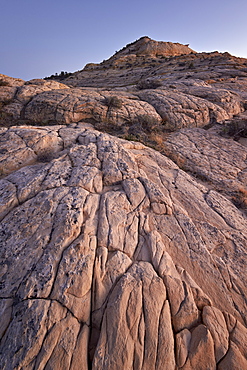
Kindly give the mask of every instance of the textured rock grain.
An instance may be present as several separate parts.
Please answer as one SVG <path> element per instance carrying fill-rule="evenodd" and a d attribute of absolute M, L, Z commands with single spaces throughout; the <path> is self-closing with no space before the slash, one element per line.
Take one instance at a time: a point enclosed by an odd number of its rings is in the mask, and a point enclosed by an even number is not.
<path fill-rule="evenodd" d="M 144 36 L 99 64 L 89 64 L 83 69 L 60 81 L 35 79 L 27 82 L 0 74 L 0 189 L 0 346 L 1 370 L 49 369 L 72 370 L 123 370 L 140 369 L 192 370 L 196 369 L 243 370 L 247 368 L 246 270 L 247 254 L 247 154 L 245 138 L 235 141 L 219 135 L 223 125 L 226 129 L 246 125 L 247 93 L 247 59 L 233 57 L 227 53 L 196 53 L 186 45 L 155 41 Z M 126 141 L 122 138 L 140 141 L 160 150 L 162 154 L 136 141 Z M 114 137 L 100 131 L 111 132 L 122 139 Z"/>
<path fill-rule="evenodd" d="M 131 369 L 244 369 L 246 364 L 246 259 L 247 225 L 246 216 L 226 197 L 186 173 L 167 157 L 136 142 L 125 141 L 94 130 L 85 124 L 80 123 L 68 126 L 38 127 L 12 127 L 1 132 L 1 141 L 9 149 L 0 153 L 0 161 L 3 169 L 0 183 L 1 195 L 1 278 L 0 303 L 1 317 L 0 346 L 3 369 L 42 369 L 46 368 L 73 369 Z M 171 136 L 166 143 L 168 152 L 187 157 L 187 167 L 192 166 L 192 155 L 200 156 L 203 147 L 206 164 L 211 168 L 211 181 L 216 183 L 216 173 L 230 192 L 232 184 L 228 179 L 241 183 L 239 173 L 246 170 L 246 149 L 238 144 L 200 129 L 187 129 Z M 184 147 L 179 146 L 178 135 L 182 135 Z M 193 171 L 201 166 L 198 158 Z M 27 159 L 25 152 L 34 153 Z M 49 155 L 43 158 L 48 147 Z"/>

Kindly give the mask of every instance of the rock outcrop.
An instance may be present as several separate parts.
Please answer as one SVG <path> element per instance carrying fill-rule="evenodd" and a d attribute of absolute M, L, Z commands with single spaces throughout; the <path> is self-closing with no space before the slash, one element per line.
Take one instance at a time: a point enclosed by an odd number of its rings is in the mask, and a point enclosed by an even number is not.
<path fill-rule="evenodd" d="M 82 123 L 67 126 L 3 128 L 1 132 L 1 281 L 1 360 L 3 369 L 40 369 L 49 368 L 72 369 L 132 369 L 217 369 L 244 369 L 246 365 L 246 258 L 247 224 L 246 217 L 228 198 L 197 181 L 177 166 L 171 159 L 139 143 L 122 140 L 97 131 Z M 195 144 L 222 148 L 219 164 L 210 148 L 204 155 L 212 169 L 212 183 L 217 168 L 230 192 L 233 181 L 238 184 L 246 166 L 247 149 L 234 141 L 214 135 L 214 140 L 205 130 L 181 131 L 184 151 L 193 152 L 187 145 L 191 134 L 195 155 L 201 155 Z M 172 135 L 166 146 L 171 150 L 179 140 Z M 233 164 L 223 152 L 227 150 Z M 233 154 L 239 152 L 236 164 Z M 182 149 L 174 149 L 182 157 Z"/>
<path fill-rule="evenodd" d="M 231 196 L 237 201 L 243 201 L 243 206 L 247 206 L 244 200 L 247 194 L 246 150 L 243 145 L 232 139 L 226 140 L 224 137 L 217 135 L 218 128 L 213 127 L 207 131 L 199 128 L 193 129 L 184 129 L 169 135 L 163 146 L 164 152 L 178 164 L 182 168 L 196 177 L 198 181 L 206 182 L 208 187 L 212 188 L 226 195 Z"/>
<path fill-rule="evenodd" d="M 0 75 L 0 332 L 1 369 L 122 370 L 139 369 L 195 370 L 243 370 L 247 368 L 247 320 L 246 316 L 247 288 L 246 274 L 247 248 L 247 147 L 241 136 L 246 135 L 247 85 L 247 61 L 224 53 L 196 53 L 186 45 L 157 42 L 145 37 L 122 49 L 109 59 L 97 65 L 87 65 L 84 69 L 61 81 L 45 80 L 24 81 Z M 237 132 L 230 139 L 229 126 Z M 158 150 L 145 146 L 144 141 Z"/>
<path fill-rule="evenodd" d="M 167 42 L 161 41 L 152 40 L 151 38 L 145 36 L 132 43 L 127 45 L 121 50 L 114 55 L 118 58 L 124 55 L 133 54 L 139 56 L 139 55 L 152 56 L 154 57 L 159 56 L 171 56 L 184 55 L 194 53 L 196 52 L 190 48 L 189 49 L 189 45 L 185 45 L 178 43 Z"/>
<path fill-rule="evenodd" d="M 43 125 L 48 124 L 66 124 L 80 121 L 93 123 L 97 129 L 97 122 L 104 122 L 105 126 L 113 124 L 121 128 L 131 126 L 134 121 L 140 121 L 140 117 L 146 115 L 160 123 L 160 129 L 175 130 L 186 127 L 201 127 L 211 124 L 224 122 L 245 111 L 247 104 L 247 60 L 234 57 L 227 53 L 195 53 L 185 45 L 157 42 L 144 37 L 136 42 L 124 48 L 109 59 L 99 64 L 86 66 L 84 70 L 75 73 L 61 81 L 45 80 L 33 80 L 26 82 L 0 75 L 0 122 L 3 126 L 24 123 Z M 119 100 L 119 104 L 106 104 L 110 97 L 115 97 Z"/>

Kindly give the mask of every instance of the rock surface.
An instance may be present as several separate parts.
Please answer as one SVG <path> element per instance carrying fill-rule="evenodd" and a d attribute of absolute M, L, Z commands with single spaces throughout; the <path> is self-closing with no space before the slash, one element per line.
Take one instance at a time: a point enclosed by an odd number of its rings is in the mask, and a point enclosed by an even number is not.
<path fill-rule="evenodd" d="M 185 45 L 154 41 L 144 37 L 128 45 L 106 61 L 99 64 L 89 64 L 81 71 L 75 72 L 71 76 L 60 81 L 46 80 L 32 80 L 27 82 L 0 74 L 0 123 L 5 126 L 23 123 L 44 125 L 49 124 L 66 124 L 80 121 L 93 123 L 98 128 L 98 122 L 103 122 L 105 127 L 116 125 L 115 131 L 121 129 L 129 134 L 133 134 L 133 128 L 128 129 L 135 122 L 142 121 L 144 115 L 152 121 L 156 120 L 159 130 L 175 130 L 186 127 L 200 127 L 215 123 L 221 123 L 243 112 L 247 105 L 247 60 L 242 58 L 236 58 L 227 53 L 197 53 Z M 117 104 L 111 103 L 110 96 L 118 99 Z"/>
<path fill-rule="evenodd" d="M 247 208 L 247 182 L 246 161 L 247 155 L 245 146 L 231 139 L 226 139 L 223 137 L 215 134 L 215 127 L 207 131 L 199 128 L 193 129 L 184 129 L 170 134 L 163 146 L 164 152 L 178 164 L 183 169 L 190 172 L 194 176 L 208 186 L 212 193 L 216 190 L 226 195 L 237 205 L 246 210 Z M 227 221 L 233 225 L 235 224 L 234 210 L 232 210 L 232 216 Z M 221 204 L 226 201 L 222 199 L 218 202 Z"/>
<path fill-rule="evenodd" d="M 246 274 L 247 252 L 247 148 L 243 139 L 247 105 L 247 61 L 224 53 L 196 53 L 186 45 L 157 42 L 145 37 L 122 49 L 109 59 L 97 65 L 87 65 L 84 69 L 61 81 L 45 80 L 24 81 L 0 75 L 0 215 L 0 347 L 1 369 L 121 370 L 140 369 L 192 370 L 196 369 L 243 370 L 247 368 L 247 319 L 246 315 L 247 287 Z M 237 131 L 234 141 L 223 129 L 230 125 Z M 162 153 L 135 141 L 149 138 L 147 142 Z M 102 131 L 110 131 L 119 138 Z"/>
<path fill-rule="evenodd" d="M 178 167 L 171 159 L 141 144 L 112 137 L 80 123 L 66 126 L 40 127 L 14 127 L 1 129 L 1 149 L 8 142 L 8 151 L 1 150 L 2 177 L 0 181 L 1 191 L 1 356 L 3 369 L 38 369 L 49 368 L 72 369 L 116 369 L 196 369 L 238 369 L 246 365 L 246 276 L 245 271 L 246 261 L 247 223 L 246 216 L 226 197 L 202 184 Z M 235 142 L 198 129 L 194 131 L 194 141 L 213 145 L 213 138 L 230 154 L 234 164 L 242 172 L 246 166 L 247 149 Z M 226 174 L 231 172 L 231 179 L 237 182 L 239 173 L 223 154 L 220 163 L 229 170 L 225 174 L 225 184 L 231 185 Z M 219 161 L 211 162 L 212 174 L 220 170 Z M 179 133 L 188 138 L 192 129 Z M 231 154 L 238 150 L 238 163 Z M 171 137 L 166 146 L 173 144 Z M 186 151 L 186 141 L 183 136 L 184 147 Z"/>

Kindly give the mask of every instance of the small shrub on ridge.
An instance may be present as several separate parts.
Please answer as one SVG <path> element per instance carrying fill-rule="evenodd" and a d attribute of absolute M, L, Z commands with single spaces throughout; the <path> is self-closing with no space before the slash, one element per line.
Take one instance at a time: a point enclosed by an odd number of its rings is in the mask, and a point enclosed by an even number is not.
<path fill-rule="evenodd" d="M 122 108 L 122 104 L 123 104 L 122 100 L 116 96 L 109 96 L 111 97 L 106 97 L 104 101 L 105 105 L 106 105 L 110 108 L 115 108 L 120 109 Z"/>

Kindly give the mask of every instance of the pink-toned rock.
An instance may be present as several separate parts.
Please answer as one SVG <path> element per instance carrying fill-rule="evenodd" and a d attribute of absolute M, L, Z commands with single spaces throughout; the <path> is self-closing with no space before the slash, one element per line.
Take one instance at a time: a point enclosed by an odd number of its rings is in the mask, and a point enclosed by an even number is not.
<path fill-rule="evenodd" d="M 4 180 L 0 180 L 0 219 L 2 220 L 7 213 L 18 204 L 18 200 L 16 194 L 16 188 L 14 184 L 7 181 L 3 179 Z"/>
<path fill-rule="evenodd" d="M 218 363 L 224 356 L 228 350 L 229 344 L 229 335 L 224 317 L 221 311 L 214 307 L 206 306 L 203 308 L 203 312 L 202 316 L 204 325 L 206 325 L 210 332 L 214 341 L 215 355 L 216 363 Z"/>
<path fill-rule="evenodd" d="M 5 86 L 1 88 L 0 89 L 0 101 L 2 104 L 3 105 L 10 102 L 14 97 L 17 90 L 17 87 L 11 86 Z"/>
<path fill-rule="evenodd" d="M 17 78 L 10 77 L 6 75 L 2 74 L 0 74 L 0 80 L 5 84 L 7 85 L 5 86 L 22 86 L 25 82 L 24 80 Z M 3 86 L 4 88 L 4 85 Z"/>
<path fill-rule="evenodd" d="M 232 315 L 226 312 L 223 312 L 225 320 L 227 325 L 227 330 L 228 328 L 229 333 L 231 333 L 235 327 L 237 323 L 237 322 L 236 318 Z"/>
<path fill-rule="evenodd" d="M 142 144 L 112 137 L 95 130 L 86 124 L 81 123 L 68 126 L 33 127 L 21 126 L 2 129 L 0 160 L 4 172 L 1 179 L 1 220 L 0 224 L 1 268 L 0 303 L 1 315 L 1 357 L 5 369 L 32 368 L 71 368 L 75 370 L 79 368 L 158 369 L 174 369 L 178 367 L 191 370 L 197 368 L 206 369 L 224 365 L 227 358 L 232 367 L 243 366 L 246 353 L 245 301 L 246 297 L 246 217 L 225 196 L 205 186 L 178 167 L 171 159 Z M 21 154 L 25 150 L 36 154 L 30 164 Z M 52 149 L 45 158 L 45 149 Z M 228 349 L 228 334 L 231 343 Z M 243 162 L 243 152 L 239 161 Z"/>
<path fill-rule="evenodd" d="M 191 339 L 191 332 L 187 329 L 185 329 L 180 332 L 176 334 L 176 363 L 179 368 L 183 367 L 187 359 L 189 351 Z"/>
<path fill-rule="evenodd" d="M 230 342 L 229 350 L 226 355 L 223 359 L 218 365 L 218 369 L 221 370 L 241 370 L 246 369 L 247 365 L 247 362 L 246 357 L 243 356 L 240 350 L 239 350 L 237 346 L 234 342 Z"/>
<path fill-rule="evenodd" d="M 21 87 L 18 90 L 18 92 L 16 98 L 21 102 L 25 104 L 29 102 L 34 96 L 41 93 L 41 92 L 60 89 L 69 89 L 69 87 L 61 83 L 54 81 L 47 81 L 40 79 L 35 79 L 27 82 Z"/>
<path fill-rule="evenodd" d="M 211 335 L 209 330 L 203 325 L 200 325 L 192 331 L 190 344 L 188 358 L 185 364 L 182 368 L 183 370 L 202 369 L 200 370 L 216 369 L 216 364 L 214 356 L 214 342 Z"/>
<path fill-rule="evenodd" d="M 237 321 L 236 324 L 236 325 L 230 335 L 231 340 L 236 344 L 241 353 L 242 353 L 243 357 L 247 359 L 247 328 Z"/>
<path fill-rule="evenodd" d="M 211 301 L 210 299 L 202 290 L 191 277 L 187 272 L 187 271 L 177 266 L 177 269 L 179 272 L 182 280 L 187 283 L 190 287 L 192 292 L 195 303 L 198 309 L 201 310 L 206 306 L 210 306 L 211 305 Z"/>
<path fill-rule="evenodd" d="M 189 286 L 185 283 L 180 280 L 175 279 L 169 276 L 164 276 L 164 280 L 166 285 L 169 299 L 171 303 L 172 321 L 175 332 L 179 332 L 181 330 L 185 328 L 190 328 L 196 325 L 199 321 L 199 312 L 194 301 L 192 292 Z"/>
<path fill-rule="evenodd" d="M 101 333 L 94 357 L 93 369 L 115 369 L 119 368 L 128 369 L 134 368 L 153 369 L 161 369 L 165 368 L 175 369 L 174 348 L 172 328 L 171 326 L 169 305 L 166 299 L 166 292 L 162 280 L 158 277 L 149 263 L 140 262 L 133 265 L 117 284 L 110 296 L 104 315 L 102 326 Z"/>
<path fill-rule="evenodd" d="M 82 70 L 60 80 L 36 79 L 27 82 L 0 74 L 0 208 L 0 349 L 1 367 L 5 370 L 36 369 L 84 370 L 93 369 L 141 370 L 160 369 L 242 370 L 247 368 L 246 302 L 247 298 L 246 261 L 247 230 L 246 207 L 247 181 L 246 148 L 242 143 L 222 136 L 222 126 L 232 129 L 246 122 L 247 74 L 247 59 L 233 57 L 227 53 L 196 53 L 186 45 L 155 41 L 143 36 L 100 64 L 89 64 Z M 146 147 L 138 139 L 163 153 Z M 119 136 L 113 137 L 96 129 Z"/>

